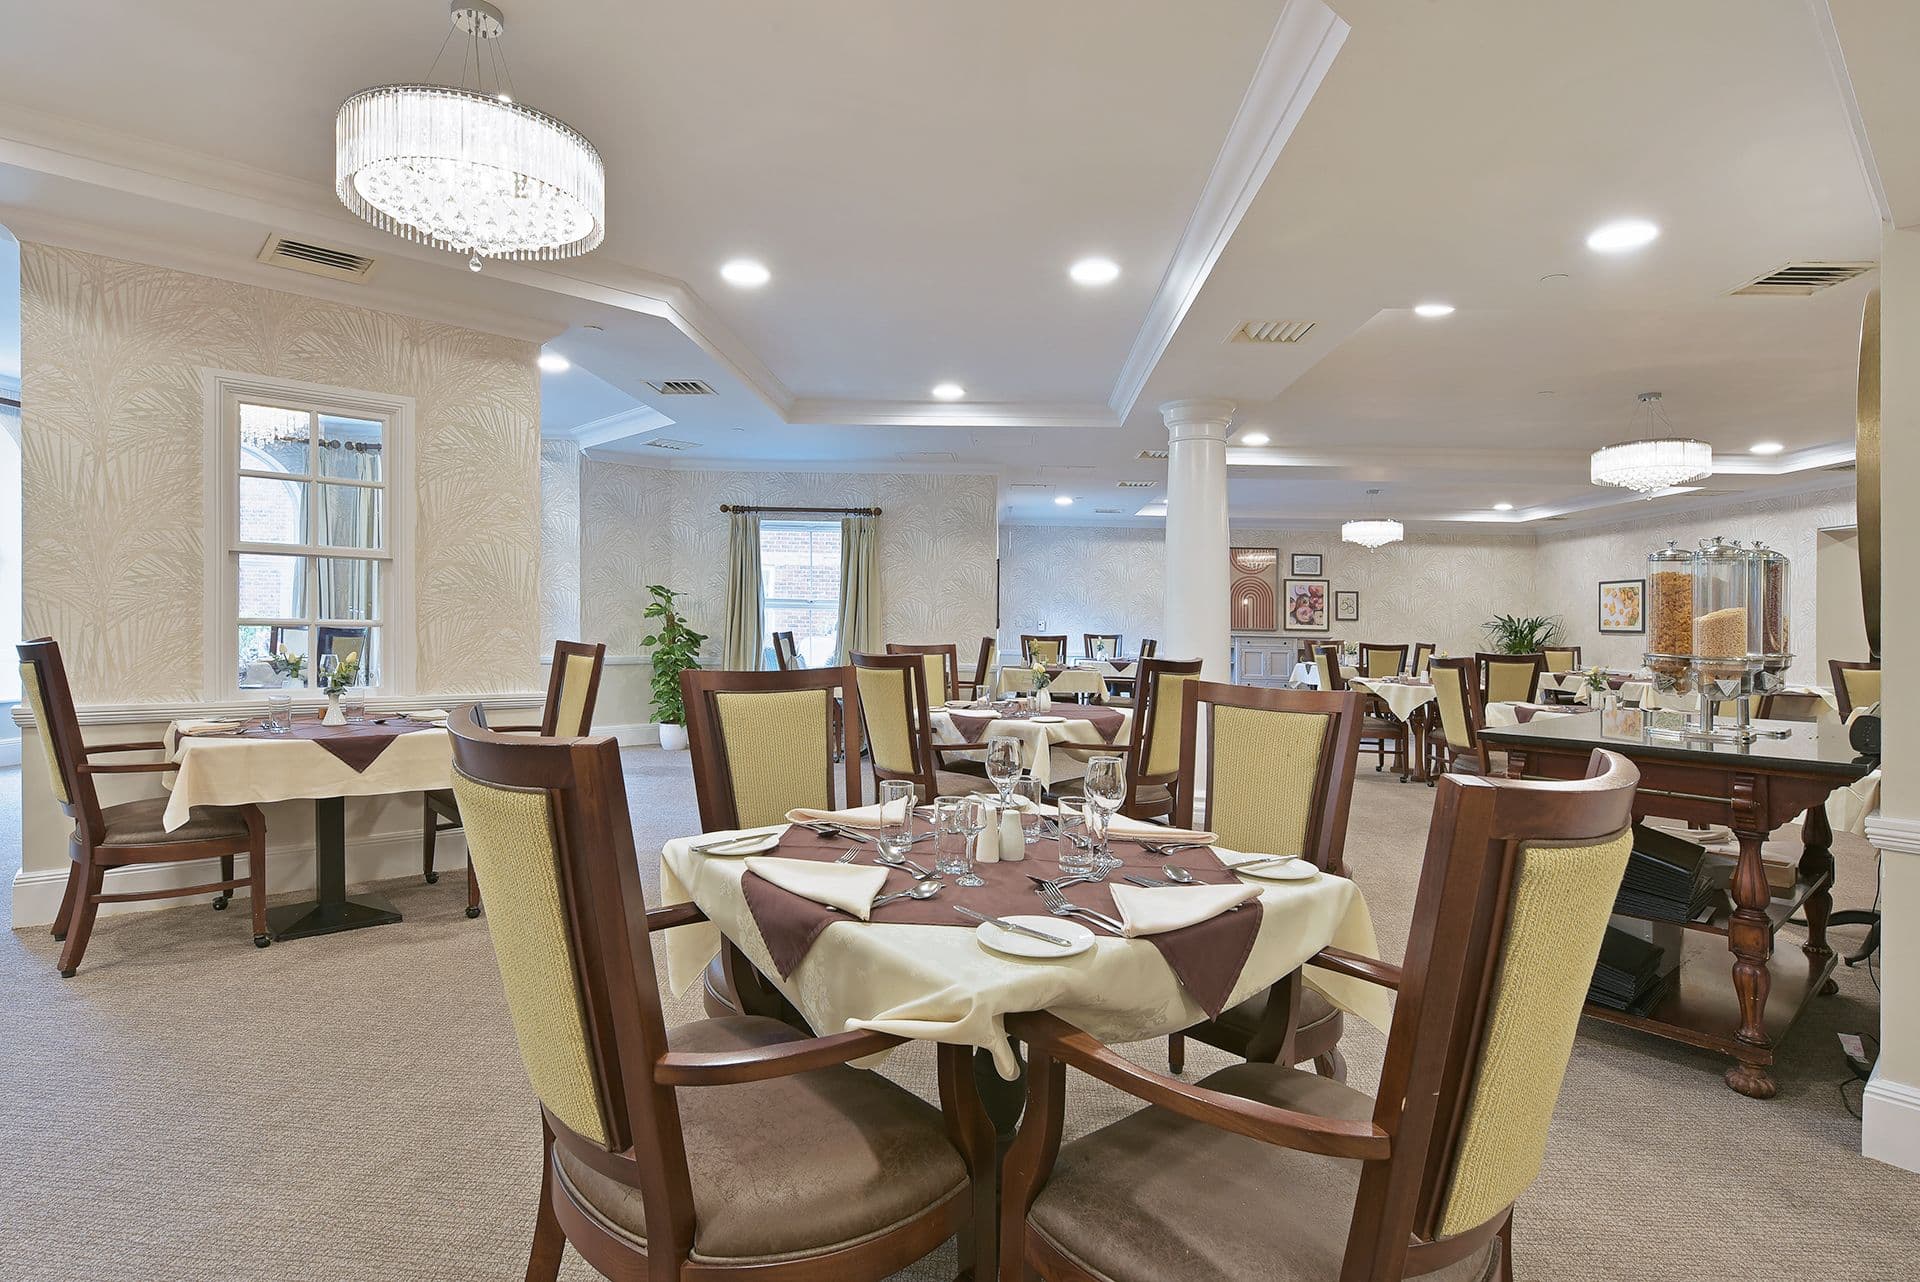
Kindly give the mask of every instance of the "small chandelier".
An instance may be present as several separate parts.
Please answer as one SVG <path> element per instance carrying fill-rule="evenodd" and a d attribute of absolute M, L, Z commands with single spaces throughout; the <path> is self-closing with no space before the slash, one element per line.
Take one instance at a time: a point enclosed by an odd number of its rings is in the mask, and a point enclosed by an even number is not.
<path fill-rule="evenodd" d="M 1646 438 L 1608 446 L 1593 452 L 1590 459 L 1590 478 L 1593 484 L 1620 486 L 1645 495 L 1712 475 L 1714 454 L 1708 443 L 1672 436 L 1672 426 L 1661 406 L 1661 392 L 1644 392 L 1637 397 L 1646 410 Z"/>
<path fill-rule="evenodd" d="M 365 89 L 346 100 L 336 118 L 336 193 L 349 210 L 372 224 L 410 240 L 469 255 L 471 270 L 480 271 L 483 259 L 556 259 L 580 255 L 598 247 L 604 236 L 604 168 L 598 152 L 581 134 L 559 120 L 514 101 L 500 40 L 505 28 L 501 10 L 483 0 L 453 0 L 450 23 L 467 41 L 460 85 L 396 84 Z M 473 66 L 473 84 L 465 83 L 467 65 Z"/>
<path fill-rule="evenodd" d="M 1342 540 L 1372 549 L 1403 540 L 1404 528 L 1400 521 L 1389 518 L 1364 518 L 1344 522 L 1341 529 Z M 1367 491 L 1370 498 L 1381 494 L 1380 489 L 1371 489 Z"/>

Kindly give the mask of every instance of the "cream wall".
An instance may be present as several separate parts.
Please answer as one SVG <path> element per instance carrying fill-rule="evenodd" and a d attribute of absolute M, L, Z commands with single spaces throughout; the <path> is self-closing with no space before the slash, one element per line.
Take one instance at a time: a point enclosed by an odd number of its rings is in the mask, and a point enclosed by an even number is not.
<path fill-rule="evenodd" d="M 1603 579 L 1644 579 L 1646 556 L 1673 538 L 1684 548 L 1716 535 L 1749 542 L 1758 538 L 1791 558 L 1792 643 L 1797 657 L 1789 674 L 1791 680 L 1825 683 L 1828 675 L 1818 666 L 1817 530 L 1854 524 L 1855 512 L 1853 486 L 1847 486 L 1782 498 L 1743 502 L 1677 516 L 1652 516 L 1560 533 L 1540 531 L 1537 564 L 1538 600 L 1543 611 L 1563 616 L 1569 642 L 1583 646 L 1582 661 L 1622 667 L 1638 667 L 1647 641 L 1643 635 L 1600 635 L 1597 630 L 1597 583 Z"/>
<path fill-rule="evenodd" d="M 1231 531 L 1232 545 L 1278 548 L 1284 580 L 1293 553 L 1319 553 L 1330 591 L 1357 590 L 1360 594 L 1358 622 L 1330 624 L 1328 633 L 1277 634 L 1309 642 L 1315 636 L 1388 643 L 1433 641 L 1452 654 L 1469 652 L 1483 645 L 1482 623 L 1494 612 L 1530 611 L 1534 600 L 1534 541 L 1531 535 L 1415 534 L 1403 543 L 1370 551 L 1341 541 L 1337 531 L 1287 531 L 1235 525 Z M 1142 637 L 1160 635 L 1164 608 L 1164 536 L 1159 528 L 1011 525 L 1003 529 L 1002 651 L 1015 654 L 1021 632 L 1066 633 L 1072 654 L 1080 654 L 1082 633 L 1118 631 L 1131 652 Z M 1474 584 L 1499 584 L 1505 589 L 1497 598 L 1470 588 Z"/>
<path fill-rule="evenodd" d="M 549 656 L 556 639 L 580 640 L 580 451 L 571 441 L 549 440 L 541 442 L 539 460 L 541 510 L 539 576 L 541 652 Z"/>

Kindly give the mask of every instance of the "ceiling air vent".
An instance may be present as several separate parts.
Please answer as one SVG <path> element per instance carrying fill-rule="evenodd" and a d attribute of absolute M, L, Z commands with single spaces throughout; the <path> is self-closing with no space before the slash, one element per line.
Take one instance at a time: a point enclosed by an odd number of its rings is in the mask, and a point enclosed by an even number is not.
<path fill-rule="evenodd" d="M 1870 261 L 1836 261 L 1815 260 L 1790 263 L 1731 291 L 1733 296 L 1807 296 L 1829 287 L 1857 277 L 1875 268 L 1877 264 Z"/>
<path fill-rule="evenodd" d="M 1094 509 L 1095 514 L 1110 515 L 1119 515 L 1124 514 L 1124 510 L 1119 508 L 1103 507 Z"/>
<path fill-rule="evenodd" d="M 267 240 L 257 257 L 260 262 L 323 277 L 360 282 L 366 280 L 375 268 L 376 260 L 356 253 L 273 234 Z"/>
<path fill-rule="evenodd" d="M 1290 344 L 1299 342 L 1313 329 L 1316 323 L 1311 321 L 1248 321 L 1239 326 L 1229 338 L 1228 342 L 1266 344 Z"/>
<path fill-rule="evenodd" d="M 1150 490 L 1158 488 L 1159 483 L 1154 481 L 1132 480 L 1123 480 L 1118 482 L 1118 488 L 1125 490 Z"/>
<path fill-rule="evenodd" d="M 1138 461 L 1166 461 L 1170 455 L 1167 449 L 1150 449 L 1141 451 L 1137 456 Z"/>
<path fill-rule="evenodd" d="M 667 438 L 649 438 L 642 443 L 644 447 L 672 451 L 683 451 L 699 448 L 698 443 L 694 442 Z"/>
<path fill-rule="evenodd" d="M 651 381 L 647 384 L 661 395 L 692 395 L 696 396 L 715 395 L 714 389 L 700 380 L 675 380 Z"/>

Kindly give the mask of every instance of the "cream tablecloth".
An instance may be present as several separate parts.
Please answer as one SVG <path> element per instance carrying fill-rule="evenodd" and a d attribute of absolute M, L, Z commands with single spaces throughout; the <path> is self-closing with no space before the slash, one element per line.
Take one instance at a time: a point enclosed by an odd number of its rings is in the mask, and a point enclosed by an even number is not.
<path fill-rule="evenodd" d="M 1300 688 L 1318 688 L 1318 676 L 1317 663 L 1309 662 L 1296 663 L 1290 674 L 1291 685 Z M 1358 672 L 1358 668 L 1341 665 L 1341 672 L 1344 679 L 1353 680 Z"/>
<path fill-rule="evenodd" d="M 176 772 L 166 778 L 172 791 L 162 821 L 169 832 L 186 823 L 191 806 L 257 804 L 297 799 L 377 795 L 451 788 L 452 780 L 450 736 L 444 728 L 425 729 L 397 736 L 365 771 L 356 771 L 310 739 L 204 737 L 180 734 L 181 729 L 197 723 L 187 721 L 170 724 L 165 737 L 169 758 L 179 764 Z"/>
<path fill-rule="evenodd" d="M 1116 752 L 1124 752 L 1131 733 L 1132 708 L 1116 708 L 1122 721 L 1110 744 L 1090 721 L 1072 717 L 1067 711 L 1055 710 L 1064 720 L 1057 722 L 1039 722 L 1023 719 L 996 718 L 983 723 L 975 722 L 982 737 L 1008 737 L 1020 741 L 1023 766 L 1045 786 L 1053 782 L 1052 748 L 1056 743 L 1111 748 Z M 954 744 L 970 742 L 970 736 L 962 732 L 947 709 L 930 709 L 930 722 L 935 744 Z"/>
<path fill-rule="evenodd" d="M 662 903 L 695 902 L 711 920 L 665 932 L 669 982 L 678 993 L 689 990 L 718 951 L 723 933 L 782 991 L 820 1035 L 867 1028 L 911 1038 L 986 1048 L 1004 1078 L 1014 1079 L 1019 1067 L 1003 1026 L 1006 1014 L 1046 1009 L 1107 1042 L 1132 1041 L 1174 1033 L 1205 1018 L 1151 941 L 1100 935 L 1089 953 L 1054 961 L 1021 960 L 991 952 L 978 943 L 971 928 L 836 921 L 826 927 L 800 965 L 783 981 L 744 901 L 742 859 L 695 855 L 689 847 L 724 834 L 711 833 L 667 842 L 662 857 Z M 1325 874 L 1302 883 L 1259 882 L 1263 915 L 1258 935 L 1229 1002 L 1239 1002 L 1286 976 L 1326 945 L 1374 957 L 1377 947 L 1366 902 L 1353 881 Z M 1305 978 L 1333 1002 L 1384 1029 L 1391 1020 L 1391 994 L 1377 986 L 1309 969 Z M 942 896 L 964 905 L 966 892 L 950 890 Z M 752 831 L 784 831 L 781 825 Z"/>
<path fill-rule="evenodd" d="M 1350 685 L 1364 690 L 1380 698 L 1395 718 L 1404 722 L 1418 709 L 1436 698 L 1435 689 L 1431 684 L 1412 684 L 1402 681 L 1390 681 L 1385 679 L 1356 677 L 1350 679 Z"/>

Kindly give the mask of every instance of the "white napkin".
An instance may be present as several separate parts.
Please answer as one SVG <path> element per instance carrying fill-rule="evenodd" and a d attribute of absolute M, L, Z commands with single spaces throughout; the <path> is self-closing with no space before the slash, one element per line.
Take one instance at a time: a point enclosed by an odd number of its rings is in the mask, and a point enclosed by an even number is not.
<path fill-rule="evenodd" d="M 862 920 L 869 920 L 873 900 L 884 885 L 889 870 L 883 866 L 844 864 L 754 855 L 744 861 L 747 870 L 784 889 L 819 903 L 844 910 Z"/>
<path fill-rule="evenodd" d="M 1218 841 L 1218 834 L 1209 831 L 1191 830 L 1162 826 L 1115 813 L 1110 821 L 1110 832 L 1114 835 L 1146 837 L 1161 843 L 1205 842 L 1211 844 Z"/>
<path fill-rule="evenodd" d="M 251 719 L 246 717 L 221 719 L 202 719 L 182 720 L 175 723 L 175 730 L 178 735 L 187 736 L 234 730 L 247 723 Z"/>
<path fill-rule="evenodd" d="M 883 816 L 881 802 L 869 805 L 841 810 L 810 808 L 798 808 L 788 811 L 785 817 L 790 823 L 825 823 L 860 829 L 879 829 L 885 826 L 888 818 L 897 823 L 900 817 L 901 803 L 894 803 L 888 816 Z"/>
<path fill-rule="evenodd" d="M 1110 889 L 1127 937 L 1137 937 L 1180 929 L 1209 919 L 1260 896 L 1260 888 L 1245 884 L 1162 887 L 1147 888 L 1113 883 Z"/>
<path fill-rule="evenodd" d="M 449 718 L 450 714 L 447 710 L 435 708 L 400 710 L 372 714 L 381 717 L 393 717 L 406 716 L 418 721 L 430 721 L 445 720 Z"/>

